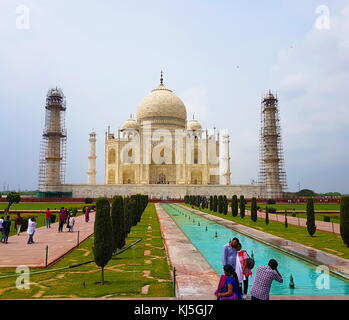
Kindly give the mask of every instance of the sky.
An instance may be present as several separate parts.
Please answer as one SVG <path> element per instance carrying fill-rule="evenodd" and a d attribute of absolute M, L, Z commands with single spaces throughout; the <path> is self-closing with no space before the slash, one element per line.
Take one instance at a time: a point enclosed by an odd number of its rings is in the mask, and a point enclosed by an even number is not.
<path fill-rule="evenodd" d="M 58 86 L 63 89 L 67 99 L 66 126 L 68 134 L 66 183 L 87 183 L 88 134 L 94 129 L 97 134 L 97 183 L 104 182 L 104 134 L 109 124 L 115 132 L 131 114 L 135 115 L 139 101 L 159 84 L 160 69 L 164 71 L 164 82 L 186 105 L 189 119 L 194 114 L 204 127 L 228 129 L 230 133 L 232 184 L 248 184 L 257 179 L 259 166 L 260 97 L 270 89 L 278 93 L 287 179 L 289 192 L 307 188 L 320 192 L 338 191 L 344 193 L 349 193 L 349 90 L 349 3 L 343 0 L 320 1 L 280 0 L 251 1 L 235 0 L 139 0 L 117 1 L 77 0 L 73 1 L 31 0 L 0 0 L 0 145 L 2 152 L 0 159 L 0 189 L 37 190 L 40 147 L 45 116 L 45 97 L 49 88 Z"/>

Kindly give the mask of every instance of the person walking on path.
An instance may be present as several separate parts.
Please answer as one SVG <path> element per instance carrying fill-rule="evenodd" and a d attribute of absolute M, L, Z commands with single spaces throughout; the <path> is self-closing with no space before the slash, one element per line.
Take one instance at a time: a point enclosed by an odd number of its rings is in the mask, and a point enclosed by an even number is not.
<path fill-rule="evenodd" d="M 76 215 L 72 214 L 69 219 L 68 222 L 69 220 L 68 224 L 68 228 L 69 228 L 68 232 L 73 232 L 74 227 L 75 223 L 75 216 Z"/>
<path fill-rule="evenodd" d="M 238 278 L 236 273 L 232 265 L 225 265 L 223 269 L 224 269 L 224 275 L 221 276 L 219 284 L 217 289 L 215 292 L 216 297 L 217 295 L 217 300 L 241 300 L 241 295 L 238 282 Z"/>
<path fill-rule="evenodd" d="M 59 225 L 58 232 L 63 232 L 63 229 L 65 217 L 64 210 L 61 209 L 60 213 L 59 214 Z"/>
<path fill-rule="evenodd" d="M 50 228 L 51 220 L 51 215 L 52 215 L 50 210 L 48 207 L 46 211 L 45 211 L 46 227 L 46 228 Z"/>
<path fill-rule="evenodd" d="M 90 209 L 91 208 L 87 207 L 85 209 L 85 222 L 89 222 L 89 217 Z"/>
<path fill-rule="evenodd" d="M 37 223 L 36 222 L 35 218 L 32 218 L 28 220 L 28 228 L 27 232 L 29 236 L 27 244 L 30 244 L 34 243 L 33 238 L 35 231 Z"/>
<path fill-rule="evenodd" d="M 19 236 L 21 229 L 21 227 L 23 223 L 23 219 L 20 215 L 20 213 L 17 213 L 17 217 L 15 221 L 15 225 L 17 230 L 17 236 Z"/>
<path fill-rule="evenodd" d="M 7 244 L 8 242 L 8 238 L 9 236 L 11 223 L 10 216 L 8 216 L 7 215 L 6 220 L 3 221 L 2 225 L 3 229 L 1 241 L 2 242 Z"/>
<path fill-rule="evenodd" d="M 64 208 L 64 223 L 67 223 L 67 220 L 69 216 L 69 212 L 67 208 Z"/>
<path fill-rule="evenodd" d="M 253 275 L 250 269 L 248 268 L 247 264 L 249 256 L 245 250 L 242 250 L 242 247 L 240 243 L 237 246 L 237 251 L 238 257 L 241 267 L 243 275 L 243 298 L 245 298 L 247 294 L 248 290 L 248 277 Z"/>
<path fill-rule="evenodd" d="M 233 238 L 228 244 L 224 245 L 223 249 L 222 258 L 222 265 L 224 266 L 228 265 L 232 265 L 235 271 L 237 252 L 236 247 L 239 242 L 240 241 L 236 238 Z"/>
<path fill-rule="evenodd" d="M 271 259 L 268 264 L 268 266 L 262 266 L 258 267 L 253 285 L 250 292 L 251 294 L 251 300 L 269 300 L 270 296 L 270 291 L 273 280 L 280 282 L 278 283 L 283 283 L 283 279 L 281 275 L 277 269 L 278 265 L 277 260 Z"/>
<path fill-rule="evenodd" d="M 4 234 L 3 231 L 3 227 L 4 217 L 1 217 L 0 220 L 0 230 L 1 234 L 0 238 L 1 240 Z"/>

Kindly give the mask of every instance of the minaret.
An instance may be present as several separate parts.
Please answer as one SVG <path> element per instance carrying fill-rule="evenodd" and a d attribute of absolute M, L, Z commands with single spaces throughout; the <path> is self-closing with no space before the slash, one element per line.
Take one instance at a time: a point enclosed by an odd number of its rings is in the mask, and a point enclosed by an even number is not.
<path fill-rule="evenodd" d="M 231 183 L 230 161 L 229 144 L 230 143 L 229 138 L 229 134 L 224 132 L 221 136 L 221 144 L 222 142 L 221 151 L 221 155 L 219 164 L 220 168 L 220 173 L 221 179 L 220 184 L 225 185 L 230 185 Z"/>
<path fill-rule="evenodd" d="M 268 198 L 281 198 L 287 187 L 286 178 L 286 174 L 284 170 L 284 164 L 280 122 L 279 117 L 278 99 L 270 92 L 262 99 L 261 122 L 261 135 L 260 174 L 260 183 L 264 184 L 266 189 L 265 196 Z"/>
<path fill-rule="evenodd" d="M 96 137 L 96 133 L 94 132 L 92 132 L 88 135 L 90 136 L 89 140 L 90 144 L 90 147 L 88 159 L 88 173 L 87 171 L 88 177 L 88 184 L 93 185 L 97 184 L 96 183 Z"/>
<path fill-rule="evenodd" d="M 62 90 L 57 88 L 57 87 L 48 91 L 46 98 L 45 128 L 43 132 L 43 137 L 41 147 L 40 161 L 39 178 L 39 191 L 47 191 L 49 186 L 58 186 L 64 183 L 65 171 L 66 139 L 65 121 L 66 101 Z"/>

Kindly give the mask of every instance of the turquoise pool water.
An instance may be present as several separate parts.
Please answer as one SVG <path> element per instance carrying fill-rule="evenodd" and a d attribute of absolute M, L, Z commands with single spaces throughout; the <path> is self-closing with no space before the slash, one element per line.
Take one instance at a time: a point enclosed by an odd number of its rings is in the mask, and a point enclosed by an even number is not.
<path fill-rule="evenodd" d="M 278 261 L 279 265 L 279 270 L 282 275 L 284 280 L 281 284 L 274 280 L 271 291 L 271 295 L 349 295 L 349 283 L 332 275 L 329 276 L 329 288 L 320 289 L 315 285 L 320 274 L 316 272 L 316 266 L 298 258 L 288 255 L 281 251 L 250 238 L 209 220 L 192 213 L 182 208 L 175 205 L 164 204 L 162 206 L 191 241 L 193 244 L 201 253 L 207 261 L 218 274 L 222 274 L 222 248 L 232 237 L 238 237 L 244 249 L 251 255 L 253 251 L 256 264 L 252 271 L 255 271 L 258 266 L 267 264 L 270 259 L 274 259 Z M 289 289 L 289 282 L 291 273 L 294 277 L 295 289 Z M 320 284 L 324 282 L 318 280 Z"/>

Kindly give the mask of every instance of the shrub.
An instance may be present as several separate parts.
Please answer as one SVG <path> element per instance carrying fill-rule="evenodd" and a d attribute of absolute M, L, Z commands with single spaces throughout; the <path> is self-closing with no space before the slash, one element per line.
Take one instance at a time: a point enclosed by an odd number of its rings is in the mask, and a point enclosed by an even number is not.
<path fill-rule="evenodd" d="M 340 233 L 343 241 L 349 248 L 349 196 L 345 196 L 341 198 L 340 209 Z"/>
<path fill-rule="evenodd" d="M 276 204 L 276 200 L 274 199 L 268 199 L 267 202 L 267 204 Z"/>
<path fill-rule="evenodd" d="M 292 217 L 297 217 L 296 213 L 292 213 Z"/>
<path fill-rule="evenodd" d="M 306 209 L 307 215 L 307 220 L 306 225 L 307 223 L 307 228 L 308 232 L 311 237 L 315 234 L 316 230 L 315 220 L 314 207 L 314 203 L 313 198 L 308 198 L 307 201 L 307 205 Z"/>
<path fill-rule="evenodd" d="M 267 209 L 269 208 L 267 206 L 266 209 L 266 213 L 265 222 L 268 226 L 269 222 L 269 213 Z"/>
<path fill-rule="evenodd" d="M 223 200 L 223 196 L 220 195 L 218 198 L 218 211 L 219 213 L 223 213 L 224 205 Z"/>
<path fill-rule="evenodd" d="M 323 221 L 326 222 L 331 222 L 331 217 L 329 216 L 323 216 Z"/>
<path fill-rule="evenodd" d="M 256 198 L 254 197 L 252 198 L 251 207 L 251 220 L 255 222 L 256 222 L 258 217 L 257 214 L 257 207 Z"/>
<path fill-rule="evenodd" d="M 92 204 L 93 203 L 93 199 L 91 198 L 85 198 L 84 203 L 87 204 Z"/>
<path fill-rule="evenodd" d="M 56 219 L 56 215 L 54 214 L 52 214 L 50 220 L 51 223 L 55 223 Z"/>
<path fill-rule="evenodd" d="M 209 206 L 210 211 L 213 211 L 213 196 L 211 196 L 210 195 Z"/>
<path fill-rule="evenodd" d="M 232 210 L 232 214 L 235 218 L 238 214 L 238 199 L 236 195 L 235 194 L 232 198 L 231 206 Z"/>
<path fill-rule="evenodd" d="M 227 198 L 224 194 L 223 199 L 223 214 L 226 215 L 227 215 L 228 209 L 228 203 Z"/>
<path fill-rule="evenodd" d="M 289 228 L 288 227 L 287 214 L 285 214 L 285 228 Z"/>
<path fill-rule="evenodd" d="M 276 213 L 277 211 L 278 210 L 274 207 L 268 207 L 268 212 L 271 213 Z"/>

